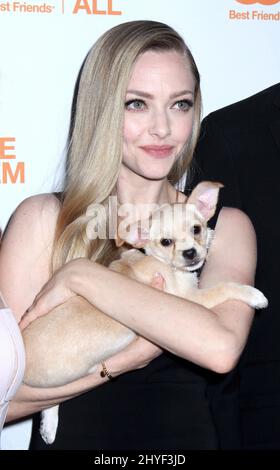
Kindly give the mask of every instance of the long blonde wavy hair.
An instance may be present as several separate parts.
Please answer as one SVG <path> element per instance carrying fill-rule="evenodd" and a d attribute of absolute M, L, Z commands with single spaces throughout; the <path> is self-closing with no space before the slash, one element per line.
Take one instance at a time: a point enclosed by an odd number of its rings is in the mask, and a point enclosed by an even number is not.
<path fill-rule="evenodd" d="M 52 272 L 67 262 L 78 257 L 90 258 L 107 266 L 116 251 L 113 240 L 107 239 L 88 240 L 86 229 L 89 219 L 86 213 L 88 206 L 96 202 L 108 208 L 108 200 L 115 188 L 122 159 L 123 126 L 125 97 L 133 66 L 140 55 L 149 50 L 166 51 L 174 50 L 184 55 L 189 62 L 195 83 L 194 110 L 194 118 L 191 136 L 169 174 L 167 179 L 173 184 L 177 183 L 190 164 L 199 133 L 201 109 L 200 76 L 192 54 L 180 35 L 169 26 L 159 22 L 142 20 L 124 23 L 113 27 L 102 35 L 90 50 L 83 65 L 79 80 L 75 105 L 75 114 L 69 139 L 67 158 L 65 187 L 62 196 L 62 206 L 58 217 L 52 257 Z M 106 216 L 102 223 L 107 224 Z"/>

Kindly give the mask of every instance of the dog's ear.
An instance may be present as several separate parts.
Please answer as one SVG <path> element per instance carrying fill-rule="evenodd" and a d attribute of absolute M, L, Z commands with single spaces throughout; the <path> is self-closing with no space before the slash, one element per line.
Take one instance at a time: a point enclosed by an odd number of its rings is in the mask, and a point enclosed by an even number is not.
<path fill-rule="evenodd" d="M 150 233 L 148 229 L 140 222 L 142 221 L 137 221 L 137 222 L 127 225 L 122 226 L 122 224 L 119 225 L 118 232 L 117 236 L 115 238 L 116 246 L 120 247 L 125 243 L 129 244 L 136 248 L 143 248 L 150 239 Z"/>
<path fill-rule="evenodd" d="M 195 205 L 197 209 L 207 222 L 212 217 L 215 212 L 218 199 L 219 190 L 224 186 L 220 182 L 203 181 L 196 186 L 189 197 L 187 203 Z"/>
<path fill-rule="evenodd" d="M 115 236 L 115 243 L 117 247 L 121 247 L 125 242 L 125 240 L 124 240 L 120 237 L 118 231 L 117 234 Z"/>

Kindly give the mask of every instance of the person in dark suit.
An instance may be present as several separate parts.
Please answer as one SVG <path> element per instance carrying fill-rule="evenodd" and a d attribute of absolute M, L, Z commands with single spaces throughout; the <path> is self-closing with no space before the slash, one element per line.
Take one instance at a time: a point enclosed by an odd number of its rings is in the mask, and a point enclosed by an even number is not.
<path fill-rule="evenodd" d="M 238 438 L 242 449 L 280 449 L 280 301 L 279 266 L 280 262 L 279 247 L 280 238 L 279 234 L 280 172 L 280 82 L 248 98 L 212 113 L 204 119 L 198 144 L 195 155 L 192 176 L 187 183 L 186 192 L 200 180 L 213 180 L 222 182 L 225 186 L 222 192 L 220 205 L 238 207 L 248 214 L 254 225 L 257 234 L 258 262 L 255 281 L 257 288 L 264 292 L 269 301 L 268 309 L 257 312 L 246 347 L 235 372 L 221 380 L 217 379 L 216 388 L 213 394 L 213 412 L 216 417 L 222 448 L 238 448 Z"/>

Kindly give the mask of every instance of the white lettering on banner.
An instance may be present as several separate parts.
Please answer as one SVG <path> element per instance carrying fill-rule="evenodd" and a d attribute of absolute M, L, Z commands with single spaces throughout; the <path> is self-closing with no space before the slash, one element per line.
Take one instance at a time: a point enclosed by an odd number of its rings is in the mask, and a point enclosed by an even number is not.
<path fill-rule="evenodd" d="M 25 166 L 24 162 L 13 162 L 9 161 L 17 159 L 15 153 L 9 153 L 15 151 L 15 146 L 10 144 L 15 142 L 16 139 L 13 137 L 0 137 L 0 184 L 7 184 L 25 183 Z"/>

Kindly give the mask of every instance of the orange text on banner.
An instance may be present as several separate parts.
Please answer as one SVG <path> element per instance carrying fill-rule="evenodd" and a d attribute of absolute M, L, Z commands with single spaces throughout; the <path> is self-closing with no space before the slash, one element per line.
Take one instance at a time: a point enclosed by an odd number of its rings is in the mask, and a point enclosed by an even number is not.
<path fill-rule="evenodd" d="M 19 161 L 16 165 L 15 170 L 13 170 L 10 163 L 8 162 L 3 162 L 2 167 L 2 182 L 3 184 L 7 184 L 9 182 L 13 184 L 17 183 L 19 178 L 19 183 L 24 183 L 25 181 L 24 163 Z"/>
<path fill-rule="evenodd" d="M 74 8 L 73 13 L 76 14 L 83 10 L 88 14 L 103 15 L 121 15 L 122 13 L 121 11 L 113 10 L 113 0 L 107 0 L 107 10 L 102 10 L 98 9 L 98 0 L 86 0 L 77 0 Z"/>
<path fill-rule="evenodd" d="M 15 159 L 17 155 L 13 154 L 7 154 L 7 151 L 12 150 L 14 151 L 15 150 L 15 146 L 13 145 L 7 145 L 8 142 L 15 142 L 15 138 L 13 137 L 4 137 L 0 138 L 0 159 Z"/>
<path fill-rule="evenodd" d="M 15 145 L 9 145 L 10 142 L 15 142 L 16 139 L 13 137 L 2 137 L 0 140 L 0 183 L 5 184 L 11 183 L 12 184 L 16 184 L 19 180 L 20 184 L 25 182 L 25 167 L 24 162 L 17 162 L 16 165 L 12 165 L 12 163 L 8 161 L 2 161 L 5 160 L 12 160 L 16 159 L 16 155 L 8 153 L 10 151 L 15 151 Z"/>
<path fill-rule="evenodd" d="M 238 12 L 234 10 L 230 10 L 229 13 L 229 17 L 230 19 L 245 20 L 249 20 L 250 18 L 250 13 L 249 11 L 243 12 Z"/>

